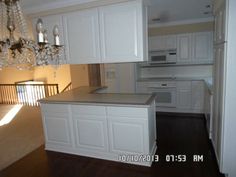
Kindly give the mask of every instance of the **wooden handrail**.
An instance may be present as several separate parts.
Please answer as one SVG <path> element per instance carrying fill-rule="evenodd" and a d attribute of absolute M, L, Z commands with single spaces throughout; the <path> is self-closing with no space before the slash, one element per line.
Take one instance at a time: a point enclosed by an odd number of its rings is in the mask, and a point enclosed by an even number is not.
<path fill-rule="evenodd" d="M 60 92 L 62 93 L 66 91 L 68 91 L 72 89 L 72 82 L 71 82 Z"/>
<path fill-rule="evenodd" d="M 58 84 L 0 84 L 0 103 L 5 104 L 21 104 L 31 106 L 38 106 L 39 104 L 37 100 L 43 99 L 43 98 L 54 95 L 59 93 Z"/>

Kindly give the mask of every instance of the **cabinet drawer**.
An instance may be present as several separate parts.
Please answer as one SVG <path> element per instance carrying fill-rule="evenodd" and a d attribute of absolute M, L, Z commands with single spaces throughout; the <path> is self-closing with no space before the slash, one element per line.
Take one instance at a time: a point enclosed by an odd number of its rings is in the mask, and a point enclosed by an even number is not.
<path fill-rule="evenodd" d="M 100 115 L 105 116 L 106 114 L 105 107 L 103 106 L 96 106 L 80 105 L 72 105 L 71 107 L 72 111 L 72 115 L 80 114 L 81 115 Z"/>
<path fill-rule="evenodd" d="M 148 112 L 147 108 L 138 108 L 122 107 L 107 107 L 107 115 L 109 116 L 126 117 L 132 117 L 137 118 L 137 117 L 145 119 L 149 118 L 148 117 Z"/>
<path fill-rule="evenodd" d="M 42 109 L 44 114 L 49 115 L 53 114 L 54 115 L 59 115 L 63 116 L 64 115 L 68 115 L 69 111 L 69 106 L 64 104 L 41 104 L 41 109 Z"/>

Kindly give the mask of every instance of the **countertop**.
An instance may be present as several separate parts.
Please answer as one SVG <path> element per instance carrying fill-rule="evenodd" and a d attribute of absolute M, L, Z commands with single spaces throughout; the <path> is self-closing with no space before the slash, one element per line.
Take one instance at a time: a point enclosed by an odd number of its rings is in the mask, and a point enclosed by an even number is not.
<path fill-rule="evenodd" d="M 213 89 L 212 78 L 208 77 L 205 78 L 201 77 L 152 77 L 148 78 L 140 78 L 136 81 L 139 82 L 150 82 L 167 81 L 204 81 L 205 84 L 210 94 L 214 93 L 213 92 Z"/>
<path fill-rule="evenodd" d="M 39 100 L 40 103 L 50 103 L 71 104 L 86 104 L 107 105 L 118 106 L 116 105 L 123 106 L 146 107 L 149 107 L 152 102 L 155 98 L 155 94 L 135 94 L 113 93 L 98 93 L 101 89 L 105 89 L 107 87 L 79 87 L 66 92 L 43 99 Z"/>

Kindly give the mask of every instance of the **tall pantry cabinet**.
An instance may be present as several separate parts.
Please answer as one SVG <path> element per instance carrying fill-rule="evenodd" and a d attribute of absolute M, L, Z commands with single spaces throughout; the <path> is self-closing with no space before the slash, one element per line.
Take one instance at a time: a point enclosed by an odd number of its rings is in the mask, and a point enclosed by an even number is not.
<path fill-rule="evenodd" d="M 212 141 L 219 166 L 220 172 L 225 174 L 229 177 L 235 177 L 236 175 L 235 162 L 236 164 L 236 155 L 235 151 L 236 147 L 235 137 L 236 131 L 235 126 L 236 122 L 235 117 L 235 73 L 235 57 L 236 53 L 235 51 L 236 41 L 235 43 L 236 37 L 235 32 L 236 24 L 235 20 L 236 14 L 236 0 L 215 0 L 214 3 L 215 28 L 214 33 L 214 71 L 213 75 L 214 77 L 213 102 L 212 137 Z"/>

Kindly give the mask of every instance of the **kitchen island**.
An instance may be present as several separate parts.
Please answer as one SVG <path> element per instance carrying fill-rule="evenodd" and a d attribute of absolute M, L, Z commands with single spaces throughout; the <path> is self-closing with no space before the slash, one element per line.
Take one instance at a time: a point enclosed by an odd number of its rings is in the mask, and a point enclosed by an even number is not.
<path fill-rule="evenodd" d="M 68 153 L 85 156 L 134 164 L 147 166 L 151 166 L 157 146 L 156 145 L 156 131 L 155 108 L 155 95 L 151 94 L 130 94 L 108 93 L 103 93 L 105 88 L 103 87 L 81 87 L 50 97 L 40 100 L 43 120 L 45 139 L 45 146 L 46 150 Z"/>

